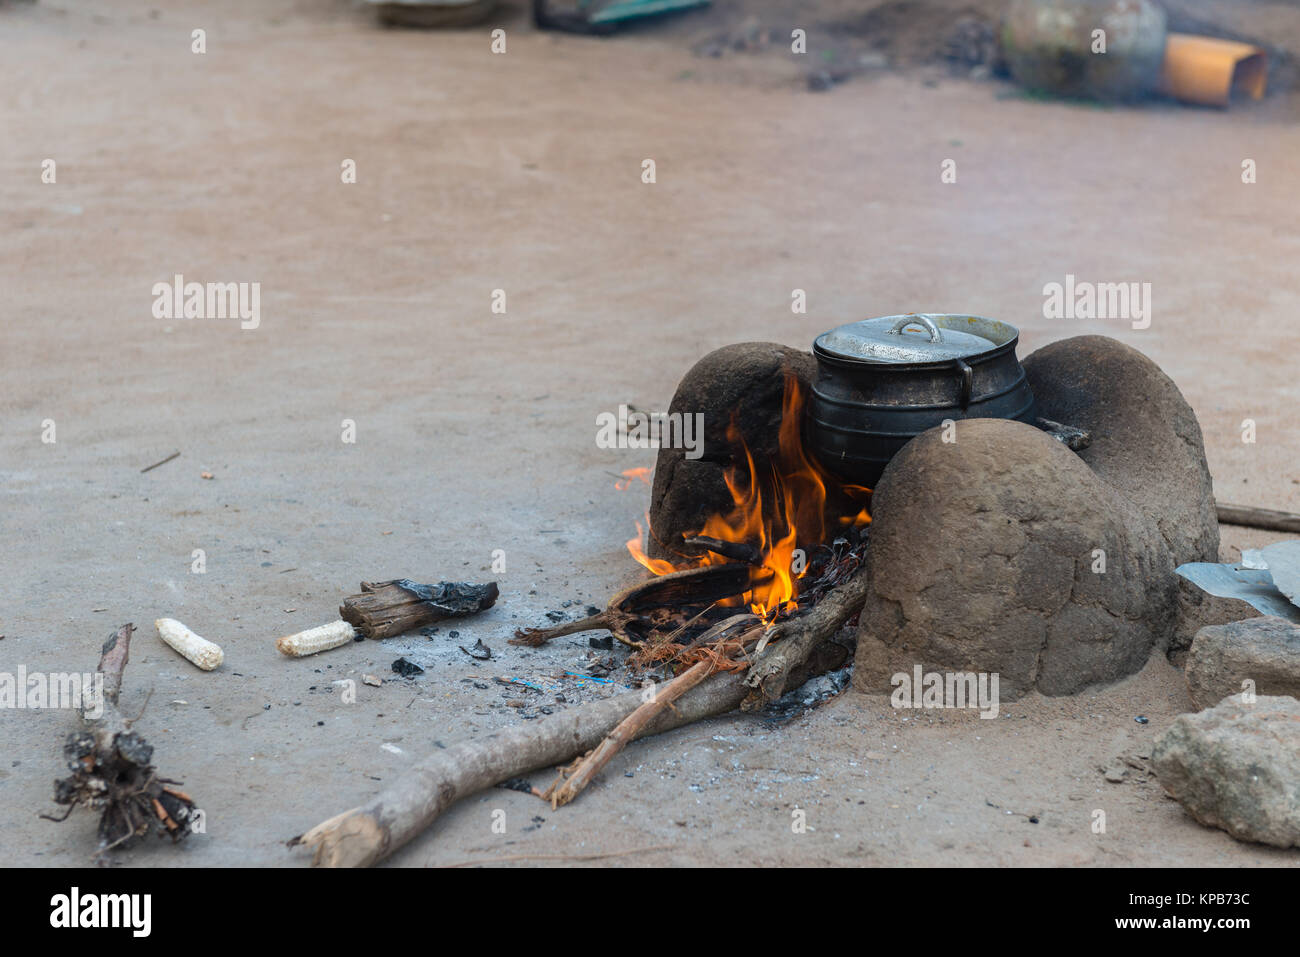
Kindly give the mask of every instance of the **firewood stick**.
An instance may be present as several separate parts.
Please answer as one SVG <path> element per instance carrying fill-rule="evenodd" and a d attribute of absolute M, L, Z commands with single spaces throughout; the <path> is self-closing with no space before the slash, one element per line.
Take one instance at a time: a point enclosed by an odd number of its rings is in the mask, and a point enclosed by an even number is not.
<path fill-rule="evenodd" d="M 537 647 L 556 638 L 586 631 L 604 630 L 608 631 L 621 642 L 636 647 L 635 643 L 626 634 L 623 629 L 626 625 L 635 620 L 635 616 L 629 615 L 612 608 L 608 608 L 596 614 L 549 628 L 518 630 L 508 644 Z"/>
<path fill-rule="evenodd" d="M 531 722 L 441 749 L 408 770 L 395 783 L 367 803 L 334 816 L 289 842 L 314 848 L 313 865 L 330 867 L 361 867 L 375 864 L 414 838 L 454 802 L 474 792 L 516 776 L 562 763 L 597 746 L 622 720 L 642 704 L 641 692 L 633 691 L 555 714 L 541 721 Z M 729 672 L 714 675 L 679 698 L 675 708 L 664 712 L 643 728 L 638 737 L 655 734 L 734 709 L 745 695 L 742 674 Z"/>
<path fill-rule="evenodd" d="M 726 558 L 759 567 L 762 563 L 762 555 L 757 547 L 747 542 L 730 542 L 707 536 L 695 536 L 684 540 L 683 545 L 703 548 Z"/>
<path fill-rule="evenodd" d="M 658 689 L 652 699 L 643 703 L 617 725 L 577 767 L 571 776 L 548 789 L 542 798 L 549 798 L 553 809 L 570 803 L 627 744 L 636 739 L 650 721 L 663 712 L 685 692 L 697 686 L 711 674 L 714 668 L 713 661 L 705 660 L 697 663 Z"/>
<path fill-rule="evenodd" d="M 1293 533 L 1300 533 L 1300 514 L 1272 510 L 1226 503 L 1217 503 L 1217 515 L 1219 523 Z"/>
<path fill-rule="evenodd" d="M 745 682 L 752 691 L 743 705 L 744 710 L 756 710 L 780 698 L 789 684 L 792 673 L 806 662 L 817 645 L 832 638 L 862 608 L 870 583 L 865 563 L 843 584 L 830 591 L 808 614 L 790 619 L 775 626 L 769 634 L 767 648 L 748 671 Z"/>
<path fill-rule="evenodd" d="M 622 749 L 637 737 L 642 728 L 676 701 L 683 694 L 707 678 L 716 668 L 716 662 L 710 658 L 693 665 L 661 687 L 655 688 L 655 694 L 616 726 L 593 751 L 579 761 L 567 780 L 563 774 L 542 794 L 543 799 L 551 800 L 553 810 L 571 802 Z M 759 639 L 764 630 L 762 619 L 751 613 L 741 613 L 714 625 L 674 655 L 674 659 L 682 659 L 685 654 L 721 641 L 731 632 L 741 631 L 736 640 L 741 648 Z"/>
<path fill-rule="evenodd" d="M 622 643 L 637 649 L 640 645 L 629 633 L 629 627 L 642 620 L 642 614 L 654 610 L 712 603 L 741 595 L 756 585 L 771 580 L 771 571 L 757 571 L 744 564 L 729 563 L 688 569 L 644 580 L 620 591 L 611 598 L 603 611 L 581 620 L 543 629 L 531 628 L 517 631 L 509 644 L 537 647 L 555 638 L 587 630 L 607 630 Z"/>
<path fill-rule="evenodd" d="M 539 721 L 517 726 L 444 748 L 412 767 L 387 789 L 366 804 L 338 814 L 289 841 L 290 845 L 314 848 L 313 866 L 360 867 L 373 865 L 413 839 L 453 803 L 471 793 L 540 768 L 558 765 L 594 748 L 642 703 L 640 690 L 617 696 L 583 705 Z M 866 590 L 862 572 L 823 599 L 814 613 L 782 624 L 786 641 L 794 641 L 791 652 L 783 657 L 781 673 L 786 684 L 795 686 L 820 671 L 796 659 L 814 660 L 821 644 L 799 640 L 809 629 L 832 636 L 859 609 Z M 672 708 L 659 713 L 634 735 L 637 740 L 736 709 L 750 691 L 741 672 L 727 672 L 711 675 L 681 696 Z M 855 597 L 837 603 L 837 613 L 815 614 L 841 590 L 854 587 L 855 580 L 861 583 Z"/>

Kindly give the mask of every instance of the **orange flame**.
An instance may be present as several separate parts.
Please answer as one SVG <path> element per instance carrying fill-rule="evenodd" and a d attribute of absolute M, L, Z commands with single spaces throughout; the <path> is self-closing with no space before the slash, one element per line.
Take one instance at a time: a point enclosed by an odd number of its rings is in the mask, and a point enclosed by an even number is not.
<path fill-rule="evenodd" d="M 743 543 L 755 548 L 762 560 L 753 577 L 758 582 L 742 599 L 754 613 L 771 622 L 777 615 L 797 609 L 797 580 L 806 573 L 807 558 L 799 552 L 801 541 L 805 546 L 826 542 L 825 516 L 829 482 L 837 494 L 837 501 L 848 501 L 857 514 L 839 516 L 838 527 L 860 527 L 871 522 L 865 501 L 872 491 L 861 486 L 839 484 L 806 455 L 802 440 L 801 428 L 804 399 L 797 378 L 787 375 L 776 458 L 764 463 L 761 473 L 733 418 L 727 430 L 728 442 L 744 451 L 746 467 L 743 474 L 739 468 L 728 469 L 724 477 L 733 502 L 730 512 L 710 515 L 700 530 L 687 537 L 708 537 L 731 543 Z M 629 551 L 638 562 L 658 576 L 690 567 L 723 563 L 732 560 L 710 551 L 675 563 L 648 557 L 642 544 L 645 532 L 638 521 L 637 536 L 626 543 Z"/>
<path fill-rule="evenodd" d="M 636 522 L 637 535 L 627 541 L 626 545 L 629 551 L 637 561 L 657 576 L 665 575 L 677 570 L 670 562 L 649 557 L 645 552 L 642 543 L 645 532 L 640 522 Z M 646 516 L 647 528 L 649 525 L 648 512 Z"/>
<path fill-rule="evenodd" d="M 616 481 L 615 486 L 616 490 L 626 490 L 632 483 L 632 481 L 638 479 L 648 486 L 650 484 L 648 476 L 650 475 L 652 469 L 645 467 L 626 469 L 621 473 L 623 478 Z"/>

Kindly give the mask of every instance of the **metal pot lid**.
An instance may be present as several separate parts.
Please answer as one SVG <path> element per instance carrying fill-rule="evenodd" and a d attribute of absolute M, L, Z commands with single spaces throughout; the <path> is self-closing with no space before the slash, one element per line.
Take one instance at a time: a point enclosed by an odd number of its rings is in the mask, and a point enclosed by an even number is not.
<path fill-rule="evenodd" d="M 1015 335 L 1014 327 L 977 317 L 928 314 L 910 314 L 864 320 L 839 327 L 818 337 L 814 343 L 822 350 L 838 357 L 888 363 L 914 363 L 935 362 L 968 357 L 992 350 Z M 967 325 L 991 334 L 995 339 L 953 327 Z M 1011 334 L 1003 337 L 999 328 L 1004 326 Z"/>

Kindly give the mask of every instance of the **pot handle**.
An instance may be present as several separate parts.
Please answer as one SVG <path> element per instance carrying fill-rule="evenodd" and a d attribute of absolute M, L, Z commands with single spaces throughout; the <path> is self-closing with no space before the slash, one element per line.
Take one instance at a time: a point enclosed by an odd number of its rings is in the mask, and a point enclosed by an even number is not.
<path fill-rule="evenodd" d="M 961 408 L 964 412 L 968 408 L 972 398 L 973 384 L 973 368 L 961 359 L 956 359 L 955 363 L 960 376 L 960 395 L 959 400 Z"/>
<path fill-rule="evenodd" d="M 902 318 L 893 325 L 887 334 L 901 336 L 904 329 L 912 325 L 921 325 L 928 331 L 931 343 L 939 343 L 943 341 L 942 334 L 939 328 L 933 321 L 929 315 L 919 314 L 912 314 Z"/>

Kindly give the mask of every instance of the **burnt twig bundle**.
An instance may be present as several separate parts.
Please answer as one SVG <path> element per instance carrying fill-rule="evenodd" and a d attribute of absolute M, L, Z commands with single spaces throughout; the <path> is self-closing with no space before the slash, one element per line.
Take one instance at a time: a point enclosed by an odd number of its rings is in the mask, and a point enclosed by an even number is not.
<path fill-rule="evenodd" d="M 100 812 L 98 855 L 113 848 L 127 846 L 153 829 L 177 842 L 189 835 L 196 812 L 191 797 L 171 786 L 180 783 L 159 776 L 152 763 L 153 749 L 118 711 L 118 699 L 134 626 L 129 623 L 120 628 L 104 643 L 98 668 L 103 682 L 100 700 L 83 703 L 83 717 L 88 727 L 68 735 L 63 751 L 71 776 L 55 782 L 55 803 L 69 807 L 62 819 L 41 815 L 52 820 L 65 820 L 78 805 Z"/>

